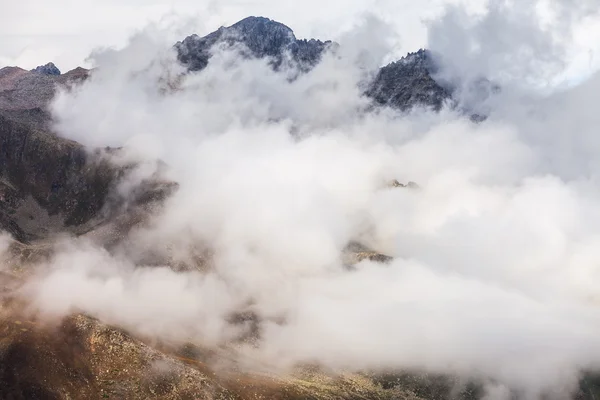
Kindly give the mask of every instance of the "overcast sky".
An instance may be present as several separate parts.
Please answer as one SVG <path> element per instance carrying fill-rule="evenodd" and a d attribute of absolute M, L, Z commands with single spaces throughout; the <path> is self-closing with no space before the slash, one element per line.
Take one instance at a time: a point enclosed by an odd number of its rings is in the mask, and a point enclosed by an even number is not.
<path fill-rule="evenodd" d="M 485 9 L 487 0 L 327 0 L 282 1 L 278 0 L 216 0 L 212 1 L 184 0 L 53 0 L 24 0 L 16 1 L 0 0 L 2 4 L 0 16 L 0 66 L 15 65 L 28 69 L 52 60 L 64 71 L 80 66 L 91 66 L 84 61 L 93 49 L 99 47 L 118 47 L 124 45 L 130 35 L 150 23 L 174 14 L 187 22 L 186 33 L 206 34 L 222 25 L 229 25 L 248 15 L 265 16 L 280 21 L 291 27 L 299 38 L 337 39 L 341 33 L 350 29 L 367 13 L 373 13 L 392 25 L 398 36 L 396 48 L 398 55 L 427 45 L 427 28 L 424 22 L 442 14 L 446 5 L 459 3 L 465 5 L 469 12 L 478 13 Z M 588 19 L 576 33 L 577 50 L 572 74 L 579 74 L 596 64 L 595 54 L 600 48 L 600 24 L 598 19 Z"/>

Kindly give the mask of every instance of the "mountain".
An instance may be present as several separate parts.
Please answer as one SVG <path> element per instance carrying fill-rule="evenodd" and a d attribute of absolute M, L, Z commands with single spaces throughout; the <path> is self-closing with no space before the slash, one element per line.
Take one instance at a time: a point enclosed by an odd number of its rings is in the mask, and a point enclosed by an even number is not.
<path fill-rule="evenodd" d="M 8 232 L 21 243 L 28 243 L 49 238 L 61 233 L 81 235 L 105 225 L 113 225 L 116 220 L 116 214 L 123 213 L 121 200 L 112 196 L 113 188 L 133 166 L 115 166 L 108 160 L 109 152 L 118 152 L 118 149 L 88 149 L 79 143 L 57 136 L 51 130 L 51 116 L 47 108 L 58 88 L 68 88 L 84 81 L 90 75 L 88 70 L 80 68 L 59 75 L 44 72 L 51 63 L 30 72 L 17 67 L 7 67 L 0 69 L 0 229 Z M 145 206 L 163 197 L 174 188 L 174 183 L 157 182 L 144 184 L 139 196 L 129 207 Z"/>
<path fill-rule="evenodd" d="M 385 105 L 405 111 L 416 105 L 430 106 L 436 111 L 440 110 L 444 104 L 452 100 L 452 91 L 443 87 L 432 77 L 437 71 L 437 66 L 431 53 L 427 50 L 422 49 L 414 53 L 410 53 L 400 60 L 387 65 L 381 68 L 365 93 L 380 105 Z"/>
<path fill-rule="evenodd" d="M 180 346 L 167 345 L 151 346 L 121 330 L 84 315 L 75 315 L 68 318 L 55 328 L 45 327 L 42 322 L 8 310 L 17 305 L 0 308 L 0 399 L 46 400 L 79 399 L 131 399 L 135 400 L 160 399 L 164 400 L 199 399 L 215 400 L 220 399 L 244 400 L 257 399 L 280 399 L 284 400 L 321 399 L 325 400 L 370 399 L 390 400 L 395 399 L 419 400 L 423 398 L 397 386 L 384 388 L 374 380 L 358 375 L 330 376 L 309 371 L 289 378 L 265 375 L 215 374 L 209 367 L 211 352 L 190 343 Z M 4 282 L 0 278 L 0 293 Z"/>
<path fill-rule="evenodd" d="M 212 55 L 211 53 L 216 46 L 236 47 L 244 57 L 266 58 L 271 58 L 271 64 L 276 71 L 283 65 L 296 67 L 302 72 L 308 72 L 319 62 L 325 51 L 335 51 L 339 45 L 331 41 L 309 40 L 298 40 L 291 29 L 284 24 L 262 17 L 248 17 L 229 27 L 223 27 L 203 37 L 194 34 L 175 44 L 179 61 L 187 67 L 189 71 L 200 71 L 207 66 Z M 424 106 L 439 111 L 445 102 L 451 99 L 453 93 L 450 89 L 439 84 L 434 78 L 437 67 L 437 62 L 429 51 L 422 49 L 415 53 L 411 53 L 399 60 L 381 68 L 373 81 L 369 83 L 364 94 L 373 99 L 374 103 L 380 106 L 387 106 L 405 111 L 415 106 Z"/>
<path fill-rule="evenodd" d="M 8 259 L 1 259 L 0 287 L 0 398 L 13 399 L 123 398 L 142 399 L 224 398 L 237 399 L 270 398 L 294 399 L 307 398 L 348 399 L 371 398 L 392 399 L 404 394 L 403 389 L 395 387 L 383 389 L 373 380 L 363 376 L 332 377 L 314 372 L 283 379 L 253 375 L 215 375 L 208 363 L 212 354 L 192 344 L 175 347 L 154 343 L 150 345 L 115 327 L 107 326 L 88 316 L 75 313 L 55 328 L 21 313 L 26 307 L 12 295 L 22 285 L 33 263 L 45 260 L 52 252 L 52 242 L 63 234 L 90 238 L 108 249 L 127 236 L 127 231 L 143 221 L 145 216 L 177 187 L 176 183 L 154 179 L 144 182 L 132 192 L 138 195 L 125 204 L 113 189 L 134 165 L 116 166 L 110 162 L 110 156 L 121 149 L 87 149 L 79 143 L 59 137 L 51 131 L 51 116 L 47 108 L 57 89 L 79 84 L 89 76 L 89 71 L 81 68 L 60 75 L 49 65 L 30 71 L 11 66 L 0 70 L 0 230 L 12 234 Z M 379 255 L 363 250 L 353 258 L 350 253 L 348 264 Z M 298 60 L 307 60 L 311 57 L 298 50 Z M 299 49 L 311 42 L 299 41 Z"/>
<path fill-rule="evenodd" d="M 76 85 L 88 78 L 90 72 L 81 68 L 62 74 L 54 64 L 50 63 L 30 71 L 15 67 L 0 68 L 0 230 L 8 231 L 13 237 L 0 277 L 0 399 L 92 399 L 115 398 L 146 399 L 269 399 L 471 399 L 486 398 L 479 385 L 460 381 L 448 376 L 433 376 L 413 371 L 380 376 L 365 374 L 331 375 L 309 367 L 289 377 L 240 373 L 217 374 L 210 368 L 216 357 L 227 358 L 217 349 L 206 349 L 194 343 L 175 345 L 133 336 L 124 330 L 75 312 L 56 326 L 49 326 L 22 311 L 27 308 L 13 295 L 26 279 L 33 261 L 45 259 L 51 251 L 52 240 L 64 233 L 94 239 L 109 250 L 123 241 L 130 229 L 143 222 L 145 217 L 178 187 L 175 182 L 162 181 L 158 175 L 140 184 L 133 192 L 136 196 L 125 204 L 113 190 L 135 165 L 115 166 L 109 158 L 121 149 L 87 149 L 79 143 L 59 137 L 51 131 L 51 116 L 47 108 L 57 89 Z M 249 17 L 229 27 L 224 27 L 204 37 L 193 35 L 176 44 L 179 59 L 191 72 L 200 73 L 209 63 L 214 46 L 236 47 L 244 57 L 268 57 L 273 68 L 297 67 L 303 73 L 309 72 L 327 51 L 335 51 L 336 44 L 330 41 L 298 40 L 288 26 L 262 17 Z M 364 92 L 376 106 L 388 106 L 405 112 L 418 105 L 440 110 L 445 103 L 453 104 L 453 88 L 436 81 L 437 65 L 435 57 L 428 50 L 419 50 L 379 70 Z M 350 243 L 342 256 L 348 268 L 365 259 L 387 264 L 392 258 L 369 250 L 359 243 Z M 595 399 L 600 395 L 600 380 L 582 377 L 581 389 L 574 397 L 580 400 Z M 245 315 L 238 318 L 242 324 L 259 323 L 259 315 Z M 482 97 L 499 89 L 491 83 L 482 81 Z M 406 185 L 394 181 L 390 186 L 404 190 L 417 189 L 411 181 Z M 173 266 L 167 259 L 161 265 Z"/>
<path fill-rule="evenodd" d="M 40 66 L 39 66 L 32 70 L 30 71 L 46 75 L 51 75 L 56 76 L 61 75 L 61 71 L 56 67 L 54 63 L 50 62 L 44 65 Z"/>
<path fill-rule="evenodd" d="M 322 53 L 331 45 L 331 41 L 324 42 L 317 40 L 298 40 L 291 29 L 284 24 L 262 17 L 248 17 L 229 27 L 221 27 L 216 31 L 203 37 L 194 34 L 175 44 L 178 54 L 178 58 L 181 63 L 187 66 L 190 71 L 200 71 L 206 67 L 211 57 L 211 48 L 218 44 L 230 47 L 241 44 L 245 47 L 240 49 L 243 55 L 259 58 L 268 57 L 272 59 L 271 64 L 276 70 L 287 62 L 303 71 L 309 70 L 320 61 Z"/>
<path fill-rule="evenodd" d="M 64 74 L 51 62 L 29 71 L 16 67 L 0 68 L 0 228 L 10 232 L 21 241 L 28 242 L 62 231 L 84 232 L 86 224 L 91 224 L 105 207 L 111 188 L 124 173 L 90 155 L 81 145 L 53 135 L 51 131 L 51 116 L 46 108 L 58 88 L 68 88 L 86 80 L 91 72 L 82 68 L 77 68 Z M 316 65 L 326 51 L 335 51 L 338 45 L 330 41 L 298 40 L 291 29 L 284 24 L 262 17 L 248 17 L 229 27 L 222 27 L 202 38 L 194 34 L 175 44 L 179 59 L 190 71 L 199 72 L 208 65 L 214 46 L 238 47 L 244 57 L 270 58 L 272 67 L 276 70 L 286 65 L 296 67 L 306 73 Z M 438 111 L 451 97 L 451 92 L 437 83 L 432 76 L 437 68 L 429 51 L 421 50 L 380 69 L 364 94 L 373 99 L 374 104 L 393 107 L 405 111 L 416 105 L 429 106 Z M 169 191 L 165 185 L 151 195 L 159 198 Z"/>

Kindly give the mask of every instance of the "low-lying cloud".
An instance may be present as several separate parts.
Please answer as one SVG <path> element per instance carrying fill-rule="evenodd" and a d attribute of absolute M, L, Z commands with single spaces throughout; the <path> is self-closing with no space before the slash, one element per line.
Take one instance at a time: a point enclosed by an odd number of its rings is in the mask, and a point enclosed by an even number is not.
<path fill-rule="evenodd" d="M 265 60 L 242 60 L 231 51 L 217 51 L 205 71 L 184 76 L 168 43 L 151 31 L 135 36 L 127 48 L 101 55 L 98 70 L 77 91 L 61 93 L 52 106 L 59 133 L 90 146 L 122 146 L 135 160 L 163 159 L 169 166 L 168 176 L 181 185 L 162 210 L 110 252 L 81 238 L 61 246 L 43 275 L 25 288 L 41 311 L 58 316 L 80 310 L 144 334 L 216 345 L 239 338 L 247 327 L 229 323 L 230 314 L 249 309 L 262 319 L 259 344 L 241 346 L 240 352 L 273 366 L 288 367 L 301 362 L 316 362 L 334 369 L 425 370 L 490 380 L 489 398 L 509 398 L 509 387 L 531 395 L 568 393 L 584 370 L 600 368 L 599 294 L 600 222 L 597 156 L 597 75 L 578 87 L 550 95 L 510 90 L 494 99 L 493 114 L 479 125 L 448 109 L 436 115 L 424 109 L 401 115 L 390 110 L 367 111 L 368 100 L 357 89 L 376 63 L 363 60 L 383 58 L 380 46 L 372 55 L 351 48 L 339 55 L 328 54 L 314 70 L 289 83 L 285 74 L 273 72 Z M 139 262 L 147 251 L 172 255 L 174 250 L 182 257 L 209 250 L 210 261 L 192 271 L 180 272 Z M 351 270 L 342 264 L 341 252 L 354 239 L 396 258 L 390 265 L 363 261 Z M 507 29 L 513 26 L 515 15 L 493 8 L 488 16 Z M 528 78 L 531 70 L 511 56 L 506 59 L 519 64 L 506 70 L 511 76 Z M 392 179 L 418 182 L 419 190 L 386 187 Z M 477 66 L 482 73 L 502 72 L 504 63 Z M 544 37 L 532 41 L 540 54 L 549 56 Z"/>

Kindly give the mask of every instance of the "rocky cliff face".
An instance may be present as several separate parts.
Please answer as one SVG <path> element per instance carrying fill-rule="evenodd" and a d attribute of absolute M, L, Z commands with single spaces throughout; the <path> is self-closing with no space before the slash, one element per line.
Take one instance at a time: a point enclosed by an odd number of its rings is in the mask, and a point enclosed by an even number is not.
<path fill-rule="evenodd" d="M 116 170 L 106 162 L 91 162 L 90 156 L 80 144 L 48 134 L 2 116 L 0 117 L 0 227 L 9 231 L 22 241 L 29 241 L 71 226 L 81 225 L 96 216 L 102 207 L 110 185 L 116 176 Z"/>

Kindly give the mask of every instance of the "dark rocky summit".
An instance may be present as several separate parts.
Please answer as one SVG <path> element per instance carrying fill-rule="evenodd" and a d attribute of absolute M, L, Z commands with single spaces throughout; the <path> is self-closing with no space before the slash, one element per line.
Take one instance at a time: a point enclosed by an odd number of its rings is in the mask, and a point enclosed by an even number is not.
<path fill-rule="evenodd" d="M 439 112 L 445 103 L 452 100 L 452 91 L 443 87 L 432 77 L 437 71 L 437 65 L 431 53 L 427 50 L 422 49 L 415 53 L 410 53 L 405 57 L 380 69 L 367 91 L 366 95 L 372 98 L 378 104 L 393 107 L 405 111 L 417 105 L 422 106 L 428 106 Z"/>
<path fill-rule="evenodd" d="M 52 75 L 56 76 L 61 75 L 61 71 L 51 62 L 50 62 L 45 65 L 39 66 L 32 70 L 30 71 L 46 75 Z"/>
<path fill-rule="evenodd" d="M 241 44 L 245 47 L 239 49 L 244 56 L 259 58 L 270 57 L 273 68 L 278 69 L 287 62 L 303 71 L 309 70 L 320 61 L 322 53 L 331 43 L 330 41 L 323 42 L 318 40 L 298 40 L 291 29 L 284 24 L 262 17 L 248 17 L 229 27 L 222 27 L 206 36 L 191 35 L 175 45 L 178 52 L 178 59 L 192 71 L 199 71 L 206 67 L 211 56 L 211 48 L 215 45 L 224 45 L 230 47 Z"/>

